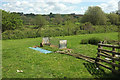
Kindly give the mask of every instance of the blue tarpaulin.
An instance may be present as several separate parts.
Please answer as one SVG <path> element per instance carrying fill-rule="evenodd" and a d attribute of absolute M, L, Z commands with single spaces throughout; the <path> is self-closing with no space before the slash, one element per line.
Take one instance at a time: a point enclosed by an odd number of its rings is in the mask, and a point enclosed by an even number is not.
<path fill-rule="evenodd" d="M 42 52 L 40 53 L 46 53 L 44 54 L 51 53 L 53 52 L 51 51 L 45 50 L 41 48 L 37 47 L 36 48 L 30 47 L 29 48 Z"/>

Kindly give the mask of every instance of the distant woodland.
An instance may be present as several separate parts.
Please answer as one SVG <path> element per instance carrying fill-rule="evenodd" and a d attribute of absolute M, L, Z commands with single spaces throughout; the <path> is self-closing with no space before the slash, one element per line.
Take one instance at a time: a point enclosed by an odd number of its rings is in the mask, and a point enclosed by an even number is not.
<path fill-rule="evenodd" d="M 54 36 L 64 36 L 75 35 L 86 34 L 99 33 L 114 32 L 118 32 L 120 23 L 120 16 L 117 11 L 109 13 L 104 13 L 100 7 L 96 6 L 92 7 L 89 7 L 86 11 L 84 15 L 80 14 L 70 13 L 72 14 L 55 14 L 51 12 L 50 13 L 50 14 L 43 15 L 39 14 L 32 14 L 34 13 L 26 14 L 18 12 L 9 12 L 2 10 L 2 38 L 5 39 L 14 39 L 31 38 L 42 37 L 49 36 L 47 37 Z"/>

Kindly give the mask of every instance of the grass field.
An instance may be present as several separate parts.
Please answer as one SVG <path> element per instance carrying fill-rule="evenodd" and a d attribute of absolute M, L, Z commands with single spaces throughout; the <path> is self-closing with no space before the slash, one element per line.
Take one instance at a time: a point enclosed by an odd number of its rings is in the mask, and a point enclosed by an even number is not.
<path fill-rule="evenodd" d="M 2 77 L 5 78 L 66 78 L 99 78 L 108 77 L 112 77 L 111 74 L 109 75 L 107 74 L 107 76 L 102 74 L 96 73 L 93 74 L 88 71 L 90 69 L 97 72 L 96 69 L 86 67 L 85 64 L 91 65 L 91 64 L 81 59 L 78 59 L 74 57 L 62 54 L 56 53 L 45 54 L 41 53 L 38 51 L 33 50 L 27 47 L 31 47 L 35 45 L 39 45 L 39 44 L 42 40 L 42 38 L 26 38 L 26 39 L 8 40 L 3 40 L 2 43 L 2 65 Z M 67 42 L 67 47 L 73 49 L 75 53 L 83 54 L 88 56 L 95 57 L 96 57 L 97 50 L 97 46 L 96 45 L 84 44 L 80 44 L 81 40 L 87 38 L 94 37 L 98 37 L 103 39 L 106 38 L 114 40 L 117 40 L 118 38 L 118 33 L 116 32 L 112 33 L 105 33 L 93 34 L 77 35 L 73 36 L 57 37 L 61 39 L 66 39 L 68 43 Z M 46 45 L 45 49 L 52 50 L 52 51 L 56 50 L 55 48 L 51 48 L 47 46 Z M 17 73 L 16 71 L 18 70 L 22 70 L 25 72 L 21 73 Z M 106 72 L 109 73 L 109 72 L 107 69 Z"/>

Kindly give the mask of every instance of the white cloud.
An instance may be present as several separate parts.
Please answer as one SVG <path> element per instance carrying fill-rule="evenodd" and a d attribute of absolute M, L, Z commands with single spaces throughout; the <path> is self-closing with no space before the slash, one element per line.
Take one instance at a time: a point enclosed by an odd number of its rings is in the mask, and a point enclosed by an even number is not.
<path fill-rule="evenodd" d="M 21 1 L 17 1 L 15 2 L 9 2 L 5 4 L 2 5 L 2 9 L 7 10 L 5 11 L 18 12 L 30 13 L 41 14 L 46 14 L 47 12 L 47 14 L 51 12 L 56 13 L 67 13 L 72 11 L 73 9 L 74 11 L 74 6 L 67 6 L 63 3 L 59 2 L 35 2 Z"/>
<path fill-rule="evenodd" d="M 87 2 L 109 2 L 111 0 L 4 0 L 1 2 L 10 2 L 23 1 L 36 2 L 63 2 L 74 3 Z"/>
<path fill-rule="evenodd" d="M 85 6 L 83 7 L 81 7 L 80 10 L 81 10 L 80 13 L 82 14 L 86 13 L 84 12 L 89 8 Z"/>
<path fill-rule="evenodd" d="M 5 2 L 7 3 L 2 4 L 2 9 L 7 10 L 5 11 L 18 12 L 30 13 L 41 14 L 49 14 L 50 12 L 57 13 L 75 13 L 79 14 L 78 13 L 82 14 L 86 11 L 88 7 L 87 5 L 85 6 L 79 6 L 77 5 L 81 2 L 105 2 L 97 6 L 100 6 L 105 12 L 109 12 L 114 11 L 118 9 L 118 0 L 5 0 L 1 2 Z M 71 5 L 66 5 L 66 4 L 70 4 Z"/>
<path fill-rule="evenodd" d="M 75 3 L 79 3 L 83 0 L 30 0 L 28 1 L 30 2 L 62 2 Z M 1 2 L 10 2 L 23 1 L 27 1 L 29 0 L 25 0 L 5 0 Z"/>
<path fill-rule="evenodd" d="M 118 10 L 118 0 L 110 0 L 109 2 L 103 3 L 99 5 L 97 5 L 101 7 L 103 11 L 108 12 L 110 12 Z"/>

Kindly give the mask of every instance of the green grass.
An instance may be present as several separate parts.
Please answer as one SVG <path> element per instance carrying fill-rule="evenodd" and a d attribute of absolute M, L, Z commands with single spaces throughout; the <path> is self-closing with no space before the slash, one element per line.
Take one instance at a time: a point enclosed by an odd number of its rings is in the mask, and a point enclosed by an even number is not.
<path fill-rule="evenodd" d="M 100 75 L 91 75 L 88 70 L 89 69 L 85 67 L 84 63 L 88 63 L 87 62 L 81 59 L 78 59 L 74 57 L 62 54 L 56 53 L 44 54 L 34 50 L 27 48 L 30 47 L 31 47 L 35 45 L 39 45 L 39 44 L 42 40 L 42 38 L 26 38 L 26 39 L 8 40 L 3 40 L 2 43 L 2 64 L 2 77 L 5 78 L 65 78 L 63 77 L 72 78 L 92 78 L 101 77 Z M 96 45 L 84 44 L 80 44 L 81 40 L 87 38 L 93 37 L 106 38 L 117 40 L 118 39 L 117 36 L 118 33 L 102 33 L 98 34 L 93 34 L 77 35 L 73 36 L 57 37 L 58 38 L 62 39 L 66 39 L 68 43 L 67 42 L 67 47 L 73 49 L 75 53 L 83 54 L 88 56 L 95 57 L 96 57 L 97 50 L 97 46 Z M 44 49 L 55 51 L 58 49 L 47 47 L 49 46 L 45 46 Z M 25 72 L 21 73 L 16 73 L 17 69 L 19 70 L 23 70 Z M 106 77 L 107 76 L 102 76 L 102 77 Z"/>

